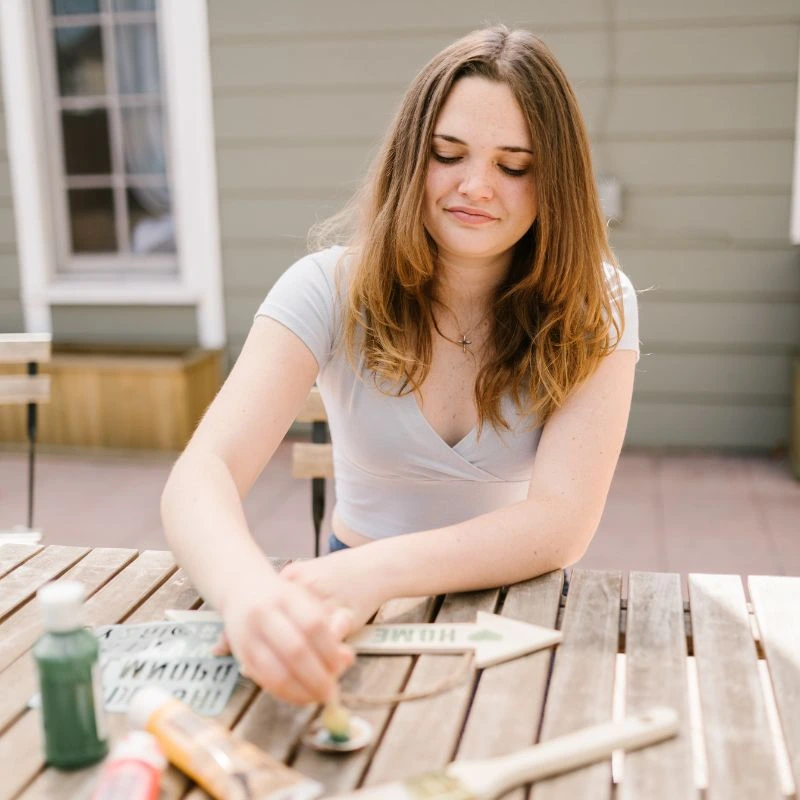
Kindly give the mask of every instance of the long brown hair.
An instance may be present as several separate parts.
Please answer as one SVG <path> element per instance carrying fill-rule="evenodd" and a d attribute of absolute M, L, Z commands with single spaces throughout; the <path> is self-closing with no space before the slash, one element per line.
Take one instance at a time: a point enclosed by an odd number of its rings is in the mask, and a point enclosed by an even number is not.
<path fill-rule="evenodd" d="M 502 396 L 509 392 L 517 407 L 529 413 L 533 424 L 543 424 L 580 382 L 587 378 L 619 339 L 623 312 L 617 278 L 609 284 L 602 262 L 615 266 L 594 182 L 588 138 L 575 95 L 563 71 L 546 45 L 530 32 L 498 26 L 472 32 L 436 55 L 411 83 L 361 191 L 341 214 L 316 229 L 317 242 L 330 241 L 330 233 L 345 230 L 354 262 L 348 272 L 348 301 L 344 316 L 344 343 L 354 363 L 361 357 L 383 391 L 399 395 L 418 390 L 428 374 L 432 357 L 433 298 L 437 247 L 423 226 L 423 197 L 435 123 L 450 90 L 461 77 L 478 76 L 509 85 L 529 125 L 536 155 L 532 166 L 538 201 L 538 218 L 515 246 L 508 274 L 494 294 L 489 356 L 479 370 L 474 390 L 480 428 L 487 421 L 498 429 L 509 427 L 501 411 Z M 611 306 L 616 306 L 620 324 L 615 321 Z"/>

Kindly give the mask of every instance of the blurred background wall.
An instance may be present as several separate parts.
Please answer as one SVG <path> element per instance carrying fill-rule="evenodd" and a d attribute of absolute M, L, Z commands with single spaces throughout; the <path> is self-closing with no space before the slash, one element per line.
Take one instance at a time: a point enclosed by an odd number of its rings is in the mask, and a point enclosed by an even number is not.
<path fill-rule="evenodd" d="M 492 21 L 525 27 L 541 35 L 557 55 L 576 89 L 591 137 L 597 173 L 617 179 L 623 192 L 620 219 L 611 226 L 611 241 L 623 267 L 639 290 L 642 349 L 627 443 L 633 445 L 772 449 L 786 444 L 790 424 L 791 360 L 800 345 L 800 254 L 788 241 L 797 88 L 800 9 L 796 0 L 674 0 L 504 0 L 493 3 L 443 0 L 384 3 L 298 0 L 283 4 L 250 0 L 210 0 L 208 15 L 228 361 L 235 359 L 260 300 L 282 271 L 304 253 L 308 226 L 335 210 L 355 188 L 410 79 L 433 54 L 465 32 Z M 56 340 L 196 342 L 193 308 L 71 306 L 52 307 Z M 23 324 L 6 149 L 0 124 L 0 330 L 20 330 Z"/>

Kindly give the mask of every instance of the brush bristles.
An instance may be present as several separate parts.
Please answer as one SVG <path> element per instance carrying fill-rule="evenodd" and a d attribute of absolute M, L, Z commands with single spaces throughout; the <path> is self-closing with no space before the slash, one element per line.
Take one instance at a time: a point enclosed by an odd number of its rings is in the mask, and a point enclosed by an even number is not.
<path fill-rule="evenodd" d="M 326 705 L 321 716 L 321 724 L 327 731 L 332 741 L 340 743 L 349 741 L 351 736 L 350 713 L 348 709 L 338 703 L 333 702 Z"/>

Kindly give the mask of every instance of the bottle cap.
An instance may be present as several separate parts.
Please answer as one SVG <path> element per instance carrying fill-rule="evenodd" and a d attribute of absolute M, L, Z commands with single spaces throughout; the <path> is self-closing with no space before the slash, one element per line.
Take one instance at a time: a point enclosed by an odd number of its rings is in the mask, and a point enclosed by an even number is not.
<path fill-rule="evenodd" d="M 86 595 L 85 588 L 82 583 L 71 580 L 59 580 L 47 584 L 38 590 L 37 598 L 45 630 L 53 632 L 67 632 L 78 629 L 83 626 L 83 603 Z"/>
<path fill-rule="evenodd" d="M 170 693 L 155 685 L 147 685 L 138 690 L 129 704 L 128 715 L 129 720 L 135 728 L 144 729 L 150 717 L 165 703 L 173 699 Z"/>
<path fill-rule="evenodd" d="M 146 731 L 140 730 L 134 730 L 125 735 L 114 747 L 111 753 L 111 760 L 135 760 L 144 762 L 151 765 L 160 772 L 166 768 L 167 760 L 155 737 Z"/>

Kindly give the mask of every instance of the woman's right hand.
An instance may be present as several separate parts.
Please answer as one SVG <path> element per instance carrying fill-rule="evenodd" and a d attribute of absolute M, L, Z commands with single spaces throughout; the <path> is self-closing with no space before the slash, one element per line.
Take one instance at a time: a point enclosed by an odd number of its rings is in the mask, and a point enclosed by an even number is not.
<path fill-rule="evenodd" d="M 284 700 L 298 704 L 327 701 L 333 694 L 338 676 L 353 662 L 354 654 L 342 641 L 349 633 L 352 616 L 346 608 L 331 609 L 307 588 L 283 578 L 268 568 L 239 581 L 224 604 L 223 615 L 227 643 L 240 665 L 241 671 L 265 690 Z"/>

